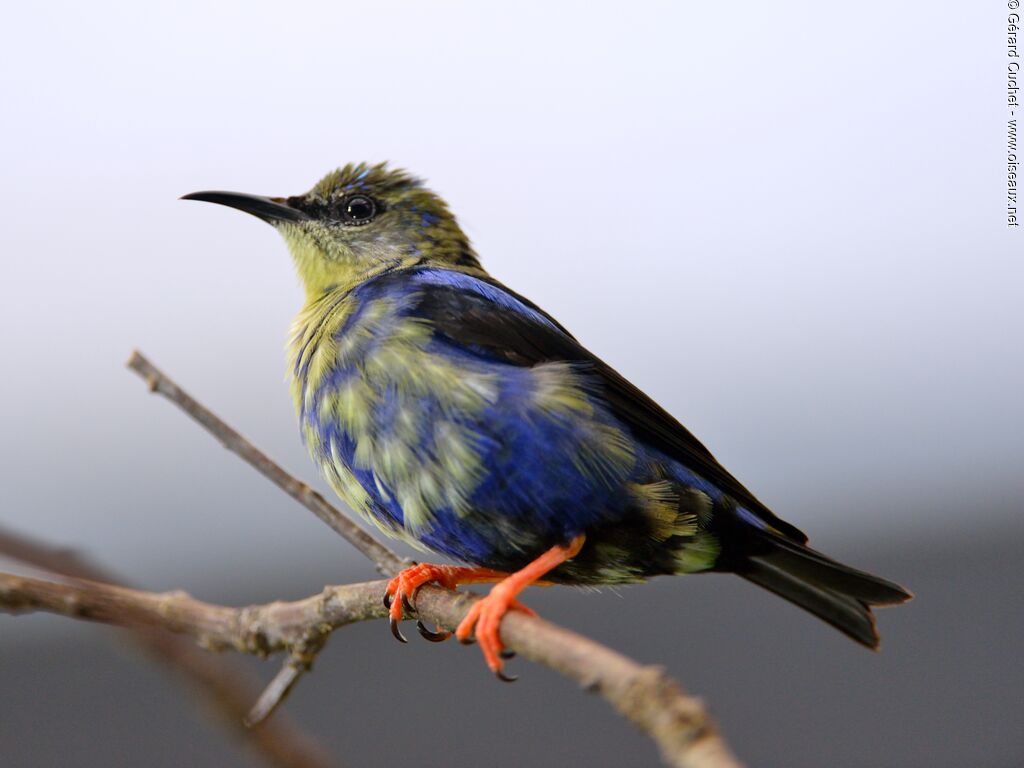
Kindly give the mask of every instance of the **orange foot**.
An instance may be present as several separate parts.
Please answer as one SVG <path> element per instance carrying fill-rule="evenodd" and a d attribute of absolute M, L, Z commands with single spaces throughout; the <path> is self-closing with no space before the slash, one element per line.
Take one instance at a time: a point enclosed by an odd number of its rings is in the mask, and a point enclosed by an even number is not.
<path fill-rule="evenodd" d="M 415 565 L 400 572 L 388 584 L 384 598 L 384 605 L 388 608 L 392 634 L 402 643 L 408 642 L 397 627 L 403 616 L 403 609 L 408 612 L 414 612 L 413 604 L 416 591 L 425 584 L 433 582 L 449 589 L 455 589 L 459 584 L 480 583 L 492 583 L 502 581 L 508 574 L 490 569 L 462 567 L 424 563 Z M 440 642 L 450 637 L 450 632 L 432 632 L 421 621 L 417 621 L 417 629 L 424 638 L 434 642 Z"/>
<path fill-rule="evenodd" d="M 522 569 L 508 576 L 495 585 L 487 596 L 473 604 L 466 616 L 456 629 L 456 637 L 462 642 L 469 642 L 474 631 L 488 666 L 502 681 L 511 682 L 518 678 L 505 675 L 502 661 L 504 646 L 500 637 L 500 622 L 508 610 L 517 610 L 536 617 L 535 612 L 519 603 L 515 598 L 527 587 L 535 583 L 551 570 L 578 554 L 586 538 L 581 533 L 566 546 L 555 546 Z"/>

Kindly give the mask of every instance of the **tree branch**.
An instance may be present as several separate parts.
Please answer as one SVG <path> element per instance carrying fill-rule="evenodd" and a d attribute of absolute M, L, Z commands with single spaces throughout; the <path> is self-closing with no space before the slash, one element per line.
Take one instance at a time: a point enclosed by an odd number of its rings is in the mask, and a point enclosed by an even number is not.
<path fill-rule="evenodd" d="M 248 674 L 200 649 L 186 637 L 169 633 L 161 627 L 125 624 L 132 629 L 130 636 L 148 656 L 183 676 L 212 709 L 219 719 L 241 742 L 261 755 L 269 764 L 285 768 L 326 768 L 333 764 L 318 744 L 289 718 L 281 717 L 265 723 L 262 727 L 250 729 L 241 726 L 249 704 L 257 694 L 255 683 Z M 111 583 L 118 581 L 115 577 L 71 551 L 53 548 L 0 527 L 0 556 L 63 576 Z"/>
<path fill-rule="evenodd" d="M 263 656 L 276 651 L 317 648 L 331 630 L 352 622 L 385 616 L 382 598 L 385 581 L 326 588 L 321 594 L 293 602 L 280 602 L 238 609 L 203 603 L 180 592 L 157 594 L 80 580 L 64 584 L 3 573 L 0 577 L 0 608 L 12 612 L 43 610 L 74 617 L 125 625 L 156 626 L 193 636 L 200 644 L 213 649 L 231 649 Z M 501 623 L 501 636 L 505 646 L 532 660 L 545 665 L 597 693 L 656 742 L 666 764 L 683 768 L 728 768 L 738 765 L 699 701 L 686 695 L 660 668 L 641 665 L 590 640 L 536 618 L 510 612 Z M 231 450 L 292 496 L 369 558 L 381 573 L 391 576 L 408 563 L 379 543 L 312 489 L 292 476 L 179 387 L 136 351 L 127 365 L 147 381 L 149 388 L 174 402 Z M 462 619 L 475 596 L 425 585 L 416 595 L 416 616 L 452 630 Z M 257 716 L 271 702 L 270 709 L 294 683 L 300 670 L 280 673 L 255 709 Z"/>
<path fill-rule="evenodd" d="M 190 636 L 204 648 L 216 651 L 231 650 L 263 657 L 289 649 L 347 624 L 386 616 L 381 598 L 386 581 L 377 581 L 326 588 L 322 593 L 298 601 L 280 602 L 237 608 L 216 605 L 197 600 L 182 591 L 156 593 L 76 578 L 65 581 L 52 581 L 32 576 L 0 573 L 0 608 L 11 614 L 40 611 L 126 627 L 154 627 Z"/>
<path fill-rule="evenodd" d="M 75 618 L 129 626 L 138 625 L 159 627 L 192 636 L 203 646 L 214 650 L 230 649 L 262 656 L 292 648 L 293 644 L 324 637 L 336 628 L 359 621 L 384 617 L 387 613 L 380 598 L 387 582 L 379 581 L 329 587 L 320 594 L 296 601 L 232 608 L 197 601 L 181 591 L 158 594 L 82 580 L 59 583 L 31 577 L 0 573 L 0 608 L 10 613 L 45 611 Z M 502 641 L 511 649 L 572 679 L 589 691 L 598 693 L 657 743 L 667 764 L 681 768 L 726 768 L 738 765 L 697 700 L 687 696 L 657 667 L 643 666 L 593 641 L 545 621 L 514 612 L 504 618 L 501 629 Z M 416 595 L 417 616 L 448 628 L 455 627 L 478 596 L 425 585 Z"/>

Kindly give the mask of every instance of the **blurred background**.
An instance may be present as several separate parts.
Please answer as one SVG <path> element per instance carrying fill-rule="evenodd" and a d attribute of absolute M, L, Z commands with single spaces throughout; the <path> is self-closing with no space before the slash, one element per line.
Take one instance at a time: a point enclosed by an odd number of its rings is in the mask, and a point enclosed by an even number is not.
<path fill-rule="evenodd" d="M 371 567 L 347 545 L 123 370 L 134 346 L 291 470 L 322 488 L 299 440 L 283 375 L 285 331 L 302 298 L 284 246 L 266 225 L 231 210 L 177 201 L 181 194 L 210 187 L 284 196 L 304 191 L 327 170 L 349 161 L 388 159 L 423 176 L 450 201 L 491 272 L 553 313 L 585 343 L 684 421 L 746 485 L 831 555 L 910 586 L 917 600 L 879 615 L 884 650 L 874 655 L 777 598 L 728 575 L 670 579 L 614 592 L 538 591 L 528 601 L 545 615 L 643 661 L 661 664 L 706 702 L 741 758 L 756 766 L 1024 766 L 1022 446 L 1024 233 L 1006 229 L 1006 13 L 1002 6 L 778 3 L 209 3 L 14 3 L 0 29 L 0 208 L 0 463 L 0 525 L 82 552 L 142 586 L 233 604 L 306 596 L 328 583 L 375 578 Z M 519 684 L 497 685 L 472 649 L 392 641 L 383 622 L 339 630 L 286 707 L 343 765 L 656 765 L 655 749 L 603 704 L 543 669 L 513 661 Z M 118 631 L 48 616 L 0 617 L 0 762 L 5 766 L 242 766 L 252 762 L 176 681 L 124 647 Z M 248 660 L 266 680 L 278 667 Z"/>

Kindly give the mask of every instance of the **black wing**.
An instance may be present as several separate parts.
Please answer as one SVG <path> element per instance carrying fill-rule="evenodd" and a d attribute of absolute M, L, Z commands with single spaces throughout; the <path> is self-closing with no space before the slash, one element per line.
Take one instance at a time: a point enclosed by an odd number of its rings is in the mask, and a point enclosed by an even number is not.
<path fill-rule="evenodd" d="M 492 279 L 470 277 L 460 273 L 449 282 L 432 280 L 419 281 L 408 311 L 413 315 L 430 321 L 438 334 L 451 340 L 454 344 L 515 365 L 530 366 L 545 362 L 564 361 L 584 363 L 600 384 L 603 398 L 615 416 L 625 424 L 636 438 L 661 451 L 712 483 L 784 535 L 803 543 L 808 539 L 800 530 L 778 518 L 722 466 L 699 440 L 666 411 L 616 371 L 582 346 L 556 321 L 531 302 Z M 379 279 L 405 282 L 412 277 L 409 270 Z M 503 300 L 495 301 L 495 290 Z M 470 283 L 477 283 L 482 290 L 475 289 Z"/>

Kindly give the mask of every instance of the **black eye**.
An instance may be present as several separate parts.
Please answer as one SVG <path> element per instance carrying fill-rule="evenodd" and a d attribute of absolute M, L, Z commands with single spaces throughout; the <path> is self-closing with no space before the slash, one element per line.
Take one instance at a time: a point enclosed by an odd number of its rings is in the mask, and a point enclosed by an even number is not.
<path fill-rule="evenodd" d="M 350 225 L 361 225 L 370 222 L 376 214 L 377 206 L 373 199 L 364 195 L 352 195 L 343 199 L 340 206 L 340 212 L 343 223 Z"/>

